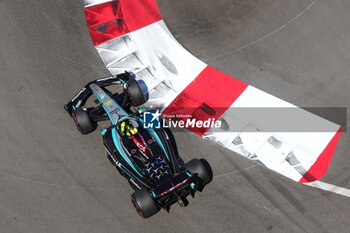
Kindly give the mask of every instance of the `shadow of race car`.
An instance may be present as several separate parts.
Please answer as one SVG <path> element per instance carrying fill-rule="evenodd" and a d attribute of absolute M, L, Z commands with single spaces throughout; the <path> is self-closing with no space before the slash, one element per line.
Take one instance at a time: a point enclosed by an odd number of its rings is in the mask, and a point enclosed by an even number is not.
<path fill-rule="evenodd" d="M 152 216 L 162 208 L 169 212 L 171 205 L 177 202 L 182 206 L 188 206 L 187 198 L 190 194 L 193 198 L 197 190 L 201 192 L 213 177 L 210 165 L 205 159 L 193 159 L 186 163 L 182 159 L 178 154 L 175 139 L 170 130 L 166 128 L 144 128 L 144 117 L 145 109 L 137 108 L 148 100 L 147 87 L 142 81 L 137 81 L 134 74 L 127 72 L 116 76 L 98 79 L 87 84 L 65 105 L 65 109 L 73 119 L 78 130 L 83 134 L 89 134 L 97 128 L 97 123 L 101 121 L 110 121 L 111 125 L 101 131 L 108 159 L 127 180 L 134 191 L 131 195 L 131 201 L 140 216 L 144 218 Z M 95 99 L 95 107 L 86 107 L 88 99 L 94 95 Z M 115 86 L 121 90 L 113 92 L 106 87 Z"/>

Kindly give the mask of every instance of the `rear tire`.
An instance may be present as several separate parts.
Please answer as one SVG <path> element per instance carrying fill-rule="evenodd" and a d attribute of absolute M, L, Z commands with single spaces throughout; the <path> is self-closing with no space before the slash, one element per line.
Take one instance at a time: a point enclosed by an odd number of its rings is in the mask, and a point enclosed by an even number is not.
<path fill-rule="evenodd" d="M 139 189 L 141 190 L 136 190 L 131 196 L 131 200 L 136 210 L 141 217 L 146 218 L 150 217 L 158 212 L 160 208 L 159 207 L 146 189 Z"/>
<path fill-rule="evenodd" d="M 198 190 L 201 191 L 202 191 L 205 186 L 212 181 L 213 177 L 212 169 L 211 169 L 210 165 L 207 160 L 203 159 L 197 160 L 199 159 L 193 159 L 191 160 L 185 164 L 185 168 L 188 170 L 193 174 L 197 174 L 200 180 L 200 182 Z"/>
<path fill-rule="evenodd" d="M 81 134 L 88 134 L 94 131 L 97 127 L 97 123 L 91 120 L 91 119 L 87 111 L 80 107 L 78 108 L 72 112 L 72 116 L 76 125 L 76 126 Z"/>
<path fill-rule="evenodd" d="M 147 95 L 142 89 L 140 85 L 136 79 L 131 79 L 127 81 L 127 88 L 126 90 L 131 102 L 134 106 L 138 106 L 144 104 L 148 99 Z"/>

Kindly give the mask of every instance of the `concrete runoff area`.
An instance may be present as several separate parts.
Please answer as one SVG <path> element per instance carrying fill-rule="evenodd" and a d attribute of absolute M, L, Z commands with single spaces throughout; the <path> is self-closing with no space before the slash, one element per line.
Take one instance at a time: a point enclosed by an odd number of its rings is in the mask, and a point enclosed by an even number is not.
<path fill-rule="evenodd" d="M 131 188 L 111 165 L 106 157 L 98 130 L 91 135 L 83 136 L 76 130 L 73 122 L 63 109 L 63 105 L 84 85 L 91 80 L 109 75 L 91 42 L 86 26 L 82 3 L 77 1 L 3 0 L 0 4 L 0 24 L 2 29 L 0 39 L 0 99 L 2 106 L 0 113 L 0 185 L 0 232 L 203 232 L 347 232 L 350 198 L 296 183 L 269 170 L 186 131 L 176 133 L 177 143 L 182 157 L 187 161 L 196 157 L 204 157 L 211 163 L 215 176 L 213 182 L 184 209 L 175 204 L 169 214 L 161 212 L 146 221 L 138 217 L 130 201 Z M 350 15 L 350 3 L 344 0 L 325 1 L 247 0 L 229 0 L 211 1 L 207 0 L 175 1 L 163 0 L 158 2 L 163 18 L 180 43 L 203 61 L 228 74 L 300 107 L 349 107 L 350 35 L 349 29 Z M 339 187 L 350 188 L 348 152 L 350 148 L 349 135 L 347 131 L 341 137 L 328 172 L 322 181 Z"/>

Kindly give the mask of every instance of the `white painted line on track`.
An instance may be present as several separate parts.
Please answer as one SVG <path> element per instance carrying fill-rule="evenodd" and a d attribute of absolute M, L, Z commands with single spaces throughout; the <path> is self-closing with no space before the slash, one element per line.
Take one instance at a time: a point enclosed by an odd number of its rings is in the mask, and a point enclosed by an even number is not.
<path fill-rule="evenodd" d="M 280 31 L 286 27 L 288 25 L 293 22 L 301 16 L 311 8 L 318 0 L 315 0 L 297 15 L 284 24 L 278 28 L 274 30 L 268 34 L 254 41 L 239 48 L 235 49 L 235 51 L 238 51 L 246 48 L 263 40 Z"/>
<path fill-rule="evenodd" d="M 350 199 L 350 189 L 349 189 L 320 181 L 313 181 L 315 182 L 305 183 L 303 184 L 305 185 L 322 190 L 329 192 L 347 197 L 349 197 Z M 214 176 L 214 178 L 218 178 L 225 177 L 231 175 L 233 175 L 239 173 L 243 171 L 249 170 L 258 166 L 262 166 L 258 164 L 256 164 L 243 169 Z"/>
<path fill-rule="evenodd" d="M 220 55 L 216 57 L 213 58 L 216 59 L 226 56 L 234 52 L 240 51 L 253 45 L 261 41 L 262 41 L 271 36 L 287 27 L 287 26 L 296 20 L 311 8 L 320 0 L 315 0 L 312 2 L 303 10 L 297 15 L 292 18 L 284 24 L 266 35 L 258 39 L 240 47 L 230 50 L 226 53 Z"/>
<path fill-rule="evenodd" d="M 255 164 L 257 165 L 252 165 L 252 166 L 239 170 L 235 170 L 235 171 L 222 174 L 214 176 L 214 178 L 218 178 L 227 176 L 238 173 L 249 170 L 255 167 L 260 166 L 259 164 Z"/>
<path fill-rule="evenodd" d="M 306 183 L 304 184 L 308 186 L 309 186 L 326 191 L 330 192 L 347 197 L 350 197 L 350 189 L 345 188 L 337 186 L 331 184 L 325 183 L 321 181 L 314 181 L 316 182 Z"/>
<path fill-rule="evenodd" d="M 58 184 L 46 182 L 44 182 L 23 177 L 13 175 L 8 173 L 2 172 L 0 170 L 0 176 L 11 178 L 18 181 L 24 182 L 41 185 L 48 186 L 74 189 L 85 189 L 87 188 L 91 190 L 113 191 L 127 191 L 131 189 L 128 187 L 122 188 L 124 187 L 117 188 L 113 188 L 93 187 L 89 187 L 87 184 L 86 187 L 81 185 L 74 185 Z"/>

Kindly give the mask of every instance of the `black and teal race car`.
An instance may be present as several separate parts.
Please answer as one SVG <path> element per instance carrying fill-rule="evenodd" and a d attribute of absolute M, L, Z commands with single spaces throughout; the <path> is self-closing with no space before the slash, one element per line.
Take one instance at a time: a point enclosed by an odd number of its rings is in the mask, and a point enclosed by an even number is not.
<path fill-rule="evenodd" d="M 137 107 L 148 101 L 148 93 L 146 85 L 141 81 L 137 81 L 134 74 L 126 72 L 115 77 L 109 77 L 96 80 L 89 83 L 82 88 L 75 97 L 70 100 L 65 106 L 66 110 L 73 119 L 79 131 L 83 134 L 92 133 L 97 127 L 97 122 L 110 120 L 110 125 L 101 132 L 108 159 L 129 182 L 134 191 L 131 195 L 131 200 L 139 215 L 145 218 L 152 216 L 162 208 L 169 211 L 171 205 L 177 202 L 182 206 L 188 206 L 188 194 L 194 197 L 196 191 L 201 191 L 213 179 L 212 171 L 208 162 L 204 159 L 193 159 L 186 163 L 181 158 L 178 153 L 174 137 L 170 130 L 165 128 L 144 128 L 144 118 L 145 110 Z M 95 107 L 86 107 L 89 97 L 95 97 Z M 116 87 L 117 91 L 111 91 L 110 85 Z"/>

